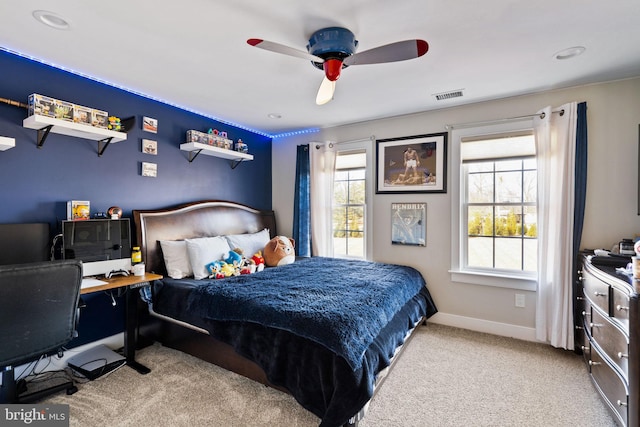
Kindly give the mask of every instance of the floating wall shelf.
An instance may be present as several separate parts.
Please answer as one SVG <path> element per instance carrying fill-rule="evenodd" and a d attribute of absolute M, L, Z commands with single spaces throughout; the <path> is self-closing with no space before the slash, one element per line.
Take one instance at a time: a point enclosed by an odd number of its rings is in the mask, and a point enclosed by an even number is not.
<path fill-rule="evenodd" d="M 11 148 L 15 147 L 15 140 L 14 138 L 4 137 L 0 137 L 0 151 L 4 151 Z"/>
<path fill-rule="evenodd" d="M 93 140 L 98 142 L 98 156 L 102 156 L 107 146 L 111 143 L 116 143 L 127 139 L 127 134 L 124 132 L 120 132 L 67 121 L 46 116 L 32 115 L 23 120 L 23 127 L 38 130 L 37 147 L 42 147 L 49 133 L 53 133 L 58 134 Z M 135 121 L 135 116 L 127 119 L 121 120 L 125 129 L 130 129 Z"/>
<path fill-rule="evenodd" d="M 191 162 L 201 153 L 205 155 L 231 160 L 231 168 L 233 169 L 240 163 L 244 161 L 249 161 L 253 160 L 253 155 L 231 150 L 208 145 L 206 144 L 194 142 L 180 144 L 180 150 L 189 152 L 189 162 Z"/>

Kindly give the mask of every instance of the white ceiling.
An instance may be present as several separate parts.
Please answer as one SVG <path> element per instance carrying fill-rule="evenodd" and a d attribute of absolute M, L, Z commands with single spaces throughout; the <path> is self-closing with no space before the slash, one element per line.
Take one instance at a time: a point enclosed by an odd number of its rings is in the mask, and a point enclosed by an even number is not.
<path fill-rule="evenodd" d="M 314 2 L 295 0 L 187 0 L 175 1 L 111 0 L 107 2 L 56 0 L 1 0 L 0 5 L 0 47 L 53 64 L 204 115 L 270 135 L 333 126 L 590 83 L 640 76 L 640 0 L 483 0 L 325 0 Z M 316 30 L 329 26 L 343 26 L 355 33 L 361 51 L 400 40 L 422 38 L 430 44 L 429 52 L 421 58 L 396 63 L 354 66 L 345 69 L 339 79 L 334 100 L 323 106 L 315 105 L 315 96 L 324 74 L 308 61 L 257 49 L 246 44 L 247 38 L 260 38 L 305 50 L 309 36 Z M 52 11 L 69 22 L 69 30 L 52 29 L 35 20 L 31 13 L 36 10 Z M 575 46 L 586 46 L 585 53 L 570 60 L 556 60 L 554 53 Z M 437 102 L 433 94 L 462 89 L 465 96 Z M 279 119 L 268 118 L 269 113 L 281 115 Z"/>

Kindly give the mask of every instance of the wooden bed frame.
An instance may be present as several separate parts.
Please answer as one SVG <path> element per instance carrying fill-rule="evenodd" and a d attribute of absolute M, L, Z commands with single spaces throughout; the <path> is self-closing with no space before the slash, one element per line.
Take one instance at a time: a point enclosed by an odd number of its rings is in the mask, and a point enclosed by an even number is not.
<path fill-rule="evenodd" d="M 136 231 L 137 243 L 141 249 L 146 271 L 166 275 L 166 271 L 159 241 L 164 240 L 179 240 L 191 238 L 250 233 L 254 233 L 267 228 L 270 232 L 270 236 L 274 238 L 277 233 L 274 210 L 262 211 L 241 204 L 225 201 L 209 200 L 189 203 L 168 208 L 155 210 L 134 210 L 133 214 Z"/>
<path fill-rule="evenodd" d="M 168 208 L 155 210 L 133 210 L 137 242 L 141 249 L 145 270 L 167 276 L 159 241 L 234 234 L 254 233 L 267 228 L 273 238 L 276 234 L 276 223 L 274 211 L 260 211 L 244 205 L 225 201 L 209 200 L 180 205 Z M 177 349 L 266 385 L 285 391 L 280 387 L 270 384 L 263 370 L 255 363 L 237 354 L 231 346 L 208 335 L 206 331 L 189 325 L 178 323 L 150 313 L 146 304 L 141 304 L 139 331 L 139 341 L 143 343 L 150 340 L 159 342 L 166 346 Z"/>
<path fill-rule="evenodd" d="M 263 211 L 233 202 L 210 200 L 180 205 L 170 208 L 154 210 L 134 210 L 133 214 L 136 230 L 137 244 L 141 249 L 146 271 L 166 275 L 166 271 L 159 240 L 174 240 L 221 235 L 254 233 L 267 228 L 273 238 L 277 233 L 274 211 Z M 179 350 L 279 390 L 287 392 L 284 388 L 271 384 L 262 368 L 250 360 L 236 353 L 232 347 L 212 337 L 202 329 L 153 313 L 146 304 L 140 302 L 138 339 L 139 343 L 159 342 L 166 346 Z M 396 351 L 391 365 L 379 374 L 376 383 L 376 391 L 397 358 L 404 345 Z M 354 426 L 364 415 L 364 409 L 346 425 Z M 410 340 L 415 327 L 408 335 L 405 344 Z"/>

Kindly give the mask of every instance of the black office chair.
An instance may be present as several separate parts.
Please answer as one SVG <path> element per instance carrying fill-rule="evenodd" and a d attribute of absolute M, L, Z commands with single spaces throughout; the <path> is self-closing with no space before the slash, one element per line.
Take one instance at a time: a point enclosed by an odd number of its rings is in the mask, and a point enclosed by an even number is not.
<path fill-rule="evenodd" d="M 2 369 L 2 385 L 0 389 L 0 403 L 25 403 L 34 401 L 52 393 L 66 389 L 69 395 L 78 390 L 72 380 L 41 391 L 20 393 L 16 382 L 13 367 L 37 360 L 40 356 L 58 351 L 75 336 L 82 278 L 82 262 L 75 260 L 64 260 L 0 266 L 0 369 Z"/>

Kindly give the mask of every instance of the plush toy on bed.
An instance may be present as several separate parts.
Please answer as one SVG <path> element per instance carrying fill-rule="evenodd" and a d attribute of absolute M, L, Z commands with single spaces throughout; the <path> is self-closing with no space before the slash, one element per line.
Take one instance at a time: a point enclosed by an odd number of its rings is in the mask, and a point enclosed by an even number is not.
<path fill-rule="evenodd" d="M 239 249 L 235 249 L 233 250 L 228 252 L 225 257 L 224 260 L 226 263 L 230 264 L 234 267 L 239 269 L 240 268 L 244 265 L 244 260 L 240 250 Z"/>
<path fill-rule="evenodd" d="M 266 265 L 272 267 L 284 265 L 292 263 L 295 261 L 295 244 L 294 239 L 283 236 L 276 236 L 267 243 L 263 251 L 264 260 Z"/>
<path fill-rule="evenodd" d="M 243 254 L 243 252 L 240 248 L 236 248 L 226 253 L 221 260 L 217 260 L 207 264 L 205 267 L 209 273 L 209 279 L 218 279 L 233 276 L 251 274 L 264 270 L 264 260 L 260 251 L 254 255 L 251 259 L 246 259 Z"/>
<path fill-rule="evenodd" d="M 238 269 L 233 265 L 225 262 L 224 263 L 223 261 L 221 270 L 222 274 L 226 277 L 236 276 L 240 274 Z"/>
<path fill-rule="evenodd" d="M 253 257 L 249 260 L 250 264 L 255 265 L 255 272 L 259 272 L 263 270 L 265 266 L 265 261 L 261 251 L 258 251 L 257 253 L 253 255 Z"/>
<path fill-rule="evenodd" d="M 223 264 L 226 264 L 222 261 L 215 261 L 206 265 L 205 267 L 210 274 L 209 273 L 209 278 L 214 279 L 220 279 L 225 277 L 224 273 L 222 272 L 222 268 Z"/>

